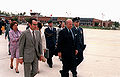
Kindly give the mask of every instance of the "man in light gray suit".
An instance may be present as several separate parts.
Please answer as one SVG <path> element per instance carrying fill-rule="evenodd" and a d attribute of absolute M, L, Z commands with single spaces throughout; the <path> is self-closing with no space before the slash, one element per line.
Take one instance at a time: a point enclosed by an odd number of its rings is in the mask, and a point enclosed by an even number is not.
<path fill-rule="evenodd" d="M 20 35 L 19 45 L 19 49 L 20 55 L 19 53 L 20 57 L 19 61 L 22 65 L 22 62 L 24 62 L 24 76 L 27 77 L 33 77 L 37 74 L 38 70 L 38 59 L 40 59 L 40 57 L 44 57 L 42 55 L 42 50 L 41 37 L 40 32 L 35 30 L 38 22 L 37 21 L 35 18 L 30 18 L 29 23 L 30 29 L 25 30 L 27 31 L 22 32 L 21 37 Z"/>

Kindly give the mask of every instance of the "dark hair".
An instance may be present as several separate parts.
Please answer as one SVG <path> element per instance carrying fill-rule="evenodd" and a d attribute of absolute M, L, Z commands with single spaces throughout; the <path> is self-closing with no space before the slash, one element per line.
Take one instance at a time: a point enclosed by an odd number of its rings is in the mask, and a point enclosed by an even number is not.
<path fill-rule="evenodd" d="M 38 21 L 36 20 L 38 19 L 34 18 L 31 17 L 28 22 L 31 24 L 32 24 L 32 20 Z"/>
<path fill-rule="evenodd" d="M 42 27 L 42 23 L 38 22 L 38 25 L 37 25 L 39 29 L 39 31 Z"/>
<path fill-rule="evenodd" d="M 18 23 L 15 21 L 13 21 L 10 25 L 10 27 L 13 31 L 13 27 L 16 23 L 18 27 Z"/>
<path fill-rule="evenodd" d="M 62 23 L 66 23 L 64 21 L 60 21 L 61 23 L 61 25 L 60 23 L 58 27 L 61 28 Z"/>
<path fill-rule="evenodd" d="M 60 23 L 58 27 L 61 28 L 61 24 Z"/>
<path fill-rule="evenodd" d="M 15 20 L 12 19 L 8 19 L 11 20 L 13 22 Z"/>
<path fill-rule="evenodd" d="M 61 23 L 61 25 L 63 21 L 62 20 L 58 22 L 60 22 Z"/>
<path fill-rule="evenodd" d="M 5 22 L 8 24 L 9 24 L 9 22 L 6 18 Z"/>

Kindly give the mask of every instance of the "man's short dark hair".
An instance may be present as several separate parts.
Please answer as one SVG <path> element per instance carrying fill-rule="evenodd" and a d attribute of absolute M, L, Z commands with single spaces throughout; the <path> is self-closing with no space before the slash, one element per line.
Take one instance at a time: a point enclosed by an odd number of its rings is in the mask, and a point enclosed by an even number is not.
<path fill-rule="evenodd" d="M 32 20 L 38 21 L 36 20 L 38 19 L 34 18 L 31 17 L 28 22 L 31 24 L 32 24 Z"/>
<path fill-rule="evenodd" d="M 13 22 L 15 20 L 12 19 L 8 19 L 11 20 Z"/>

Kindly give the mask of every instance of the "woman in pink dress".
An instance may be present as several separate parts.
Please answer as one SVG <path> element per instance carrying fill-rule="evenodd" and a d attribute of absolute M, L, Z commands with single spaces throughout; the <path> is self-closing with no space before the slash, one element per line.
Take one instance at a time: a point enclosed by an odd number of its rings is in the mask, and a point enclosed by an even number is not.
<path fill-rule="evenodd" d="M 19 61 L 18 63 L 19 55 L 19 38 L 21 33 L 18 29 L 18 27 L 17 29 L 18 23 L 15 21 L 13 21 L 10 26 L 11 27 L 11 31 L 9 31 L 10 43 L 10 47 L 11 57 L 11 61 L 10 68 L 13 69 L 13 61 L 15 57 L 16 59 L 16 68 L 15 69 L 16 73 L 19 73 L 18 68 Z"/>

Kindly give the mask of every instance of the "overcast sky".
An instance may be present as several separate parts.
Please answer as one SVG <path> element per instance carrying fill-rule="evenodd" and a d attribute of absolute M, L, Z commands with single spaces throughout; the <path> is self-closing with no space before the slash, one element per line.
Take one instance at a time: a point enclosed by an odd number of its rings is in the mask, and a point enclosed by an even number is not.
<path fill-rule="evenodd" d="M 16 13 L 20 12 L 24 12 L 24 11 L 29 15 L 31 9 L 34 12 L 41 12 L 42 15 L 46 16 L 50 16 L 52 14 L 53 18 L 54 16 L 65 17 L 74 17 L 91 18 L 95 18 L 99 19 L 108 20 L 110 19 L 114 21 L 119 21 L 120 23 L 120 0 L 1 0 L 0 3 L 0 10 L 10 12 Z M 102 16 L 103 14 L 103 18 Z"/>

